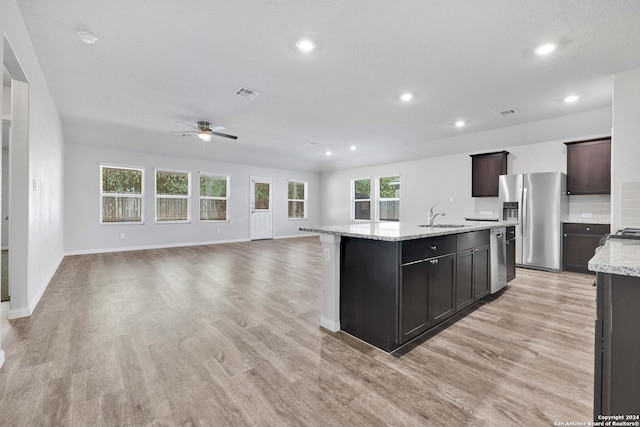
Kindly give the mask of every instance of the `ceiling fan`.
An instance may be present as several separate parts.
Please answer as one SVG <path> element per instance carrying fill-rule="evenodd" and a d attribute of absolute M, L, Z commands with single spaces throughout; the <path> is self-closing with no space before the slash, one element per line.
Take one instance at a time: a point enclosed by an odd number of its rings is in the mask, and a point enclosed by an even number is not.
<path fill-rule="evenodd" d="M 175 131 L 170 133 L 176 133 L 183 134 L 183 136 L 190 136 L 189 134 L 195 133 L 198 137 L 204 141 L 210 141 L 212 136 L 213 135 L 227 138 L 236 140 L 238 137 L 236 136 L 219 132 L 220 130 L 224 130 L 226 128 L 220 125 L 212 126 L 211 122 L 205 121 L 196 121 L 197 127 L 190 124 L 178 121 L 174 122 L 195 129 L 190 131 Z"/>

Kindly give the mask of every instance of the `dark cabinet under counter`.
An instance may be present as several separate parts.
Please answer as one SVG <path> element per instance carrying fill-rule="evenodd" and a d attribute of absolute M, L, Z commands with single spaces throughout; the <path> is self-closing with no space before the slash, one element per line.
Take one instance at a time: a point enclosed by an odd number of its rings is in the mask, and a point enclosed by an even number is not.
<path fill-rule="evenodd" d="M 588 270 L 588 262 L 593 256 L 601 238 L 610 232 L 610 224 L 581 223 L 563 223 L 563 270 L 590 274 L 594 274 Z"/>
<path fill-rule="evenodd" d="M 640 415 L 640 343 L 640 336 L 637 329 L 640 322 L 640 312 L 637 307 L 640 302 L 640 277 L 604 273 L 598 272 L 596 276 L 597 288 L 597 318 L 595 322 L 595 352 L 594 391 L 594 419 L 598 420 L 600 415 Z"/>
<path fill-rule="evenodd" d="M 394 242 L 348 237 L 343 237 L 341 242 L 340 287 L 340 324 L 342 330 L 387 352 L 391 352 L 419 337 L 489 293 L 489 229 Z M 459 289 L 468 291 L 469 297 L 461 304 Z"/>

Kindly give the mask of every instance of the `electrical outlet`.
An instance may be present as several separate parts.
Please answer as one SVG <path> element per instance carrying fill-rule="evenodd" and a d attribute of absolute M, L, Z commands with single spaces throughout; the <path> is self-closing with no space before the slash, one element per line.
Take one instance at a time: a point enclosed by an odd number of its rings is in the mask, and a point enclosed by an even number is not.
<path fill-rule="evenodd" d="M 120 239 L 125 239 L 125 233 L 120 233 Z"/>
<path fill-rule="evenodd" d="M 582 213 L 582 217 L 586 218 L 590 218 L 592 217 L 592 213 Z"/>
<path fill-rule="evenodd" d="M 326 262 L 330 262 L 331 260 L 331 255 L 330 248 L 325 248 L 324 251 L 324 259 Z"/>
<path fill-rule="evenodd" d="M 221 232 L 221 231 L 219 228 L 216 230 L 217 234 L 220 234 Z"/>

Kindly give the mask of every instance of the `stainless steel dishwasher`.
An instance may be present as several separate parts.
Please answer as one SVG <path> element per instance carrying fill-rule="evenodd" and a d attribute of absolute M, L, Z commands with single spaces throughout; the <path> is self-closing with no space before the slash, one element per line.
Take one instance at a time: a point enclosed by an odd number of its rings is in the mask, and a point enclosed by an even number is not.
<path fill-rule="evenodd" d="M 507 285 L 506 251 L 506 228 L 504 227 L 490 229 L 490 264 L 491 268 L 490 293 L 494 294 Z"/>

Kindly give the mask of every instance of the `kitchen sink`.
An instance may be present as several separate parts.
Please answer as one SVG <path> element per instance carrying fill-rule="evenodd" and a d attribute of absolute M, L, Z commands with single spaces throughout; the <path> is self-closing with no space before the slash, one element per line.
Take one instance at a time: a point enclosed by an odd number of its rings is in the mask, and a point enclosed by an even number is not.
<path fill-rule="evenodd" d="M 460 228 L 467 227 L 470 225 L 462 224 L 438 224 L 430 225 L 425 224 L 421 225 L 417 225 L 420 227 L 437 228 Z"/>

